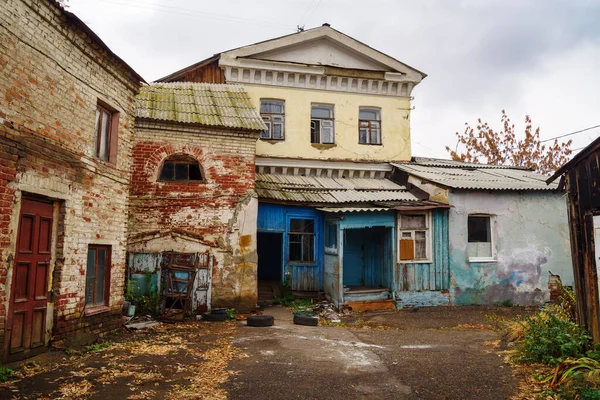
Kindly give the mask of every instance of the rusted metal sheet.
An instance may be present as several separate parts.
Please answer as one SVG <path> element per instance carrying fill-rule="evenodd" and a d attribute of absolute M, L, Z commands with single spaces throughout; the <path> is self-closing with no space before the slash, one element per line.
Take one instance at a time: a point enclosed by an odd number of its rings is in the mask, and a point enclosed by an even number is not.
<path fill-rule="evenodd" d="M 129 253 L 129 266 L 128 277 L 130 281 L 142 294 L 159 292 L 163 298 L 162 305 L 166 304 L 164 300 L 165 295 L 164 290 L 169 290 L 167 284 L 174 279 L 183 279 L 181 275 L 188 269 L 194 271 L 194 281 L 191 287 L 190 294 L 191 304 L 188 311 L 199 313 L 209 310 L 211 302 L 212 276 L 212 270 L 214 263 L 214 256 L 210 253 L 187 253 L 165 252 L 161 253 Z M 180 269 L 174 276 L 169 269 L 170 264 Z M 150 271 L 151 280 L 149 282 L 147 276 Z"/>

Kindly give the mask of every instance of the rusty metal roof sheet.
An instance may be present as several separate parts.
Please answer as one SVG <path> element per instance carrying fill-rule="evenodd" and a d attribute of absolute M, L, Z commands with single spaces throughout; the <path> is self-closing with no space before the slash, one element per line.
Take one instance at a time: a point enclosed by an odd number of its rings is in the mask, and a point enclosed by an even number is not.
<path fill-rule="evenodd" d="M 155 83 L 142 87 L 136 101 L 136 117 L 141 118 L 183 123 L 188 123 L 219 127 L 260 131 L 266 128 L 257 110 L 252 104 L 246 90 L 240 85 L 181 82 Z"/>
<path fill-rule="evenodd" d="M 407 188 L 385 179 L 311 177 L 277 174 L 257 174 L 255 187 L 259 198 L 283 201 L 309 203 L 357 203 L 391 201 L 414 201 L 419 200 L 409 192 Z"/>
<path fill-rule="evenodd" d="M 463 163 L 447 160 L 440 160 L 452 163 L 446 166 L 434 159 L 424 159 L 433 160 L 433 164 L 420 158 L 415 158 L 413 162 L 407 163 L 391 163 L 397 168 L 409 174 L 425 180 L 451 188 L 458 189 L 487 190 L 538 190 L 542 191 L 555 190 L 559 187 L 555 184 L 547 185 L 546 181 L 547 177 L 522 168 L 514 168 L 503 166 L 491 166 L 483 164 Z"/>

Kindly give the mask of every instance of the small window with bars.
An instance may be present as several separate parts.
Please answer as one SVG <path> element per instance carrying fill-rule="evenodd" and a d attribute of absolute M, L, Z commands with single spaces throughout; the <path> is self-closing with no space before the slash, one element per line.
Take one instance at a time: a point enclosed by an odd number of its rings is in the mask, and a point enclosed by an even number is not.
<path fill-rule="evenodd" d="M 429 214 L 424 213 L 422 214 L 400 214 L 399 219 L 399 237 L 400 235 L 399 257 L 401 261 L 426 261 L 430 259 L 429 218 Z"/>
<path fill-rule="evenodd" d="M 316 144 L 335 144 L 335 139 L 334 108 L 332 105 L 317 105 L 313 104 L 311 108 L 311 143 Z"/>
<path fill-rule="evenodd" d="M 261 132 L 260 138 L 267 140 L 285 140 L 285 103 L 281 100 L 261 100 L 260 111 L 261 116 L 267 128 Z"/>
<path fill-rule="evenodd" d="M 365 108 L 361 107 L 359 110 L 359 144 L 365 144 L 380 145 L 382 144 L 381 135 L 381 119 L 380 110 L 376 108 Z"/>

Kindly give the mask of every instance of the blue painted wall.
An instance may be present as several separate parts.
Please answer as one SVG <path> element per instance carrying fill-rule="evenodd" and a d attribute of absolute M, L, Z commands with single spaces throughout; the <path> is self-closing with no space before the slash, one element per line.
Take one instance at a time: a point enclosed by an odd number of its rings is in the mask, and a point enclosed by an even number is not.
<path fill-rule="evenodd" d="M 289 276 L 292 290 L 303 291 L 315 291 L 323 289 L 323 230 L 324 226 L 323 221 L 323 213 L 313 208 L 307 207 L 299 207 L 265 203 L 259 203 L 257 223 L 257 232 L 279 232 L 283 233 L 283 239 L 282 280 Z M 315 223 L 315 259 L 314 263 L 301 263 L 289 261 L 289 235 L 290 219 L 313 219 Z"/>
<path fill-rule="evenodd" d="M 398 292 L 433 291 L 449 290 L 450 285 L 449 260 L 449 235 L 448 209 L 435 209 L 432 212 L 432 260 L 428 263 L 398 263 Z"/>

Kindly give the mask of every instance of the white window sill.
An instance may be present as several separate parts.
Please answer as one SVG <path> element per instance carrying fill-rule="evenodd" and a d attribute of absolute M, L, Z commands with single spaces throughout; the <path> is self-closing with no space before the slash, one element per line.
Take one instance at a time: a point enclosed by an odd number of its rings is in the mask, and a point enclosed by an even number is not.
<path fill-rule="evenodd" d="M 493 258 L 469 258 L 468 262 L 473 263 L 488 263 L 497 262 L 497 259 Z"/>

